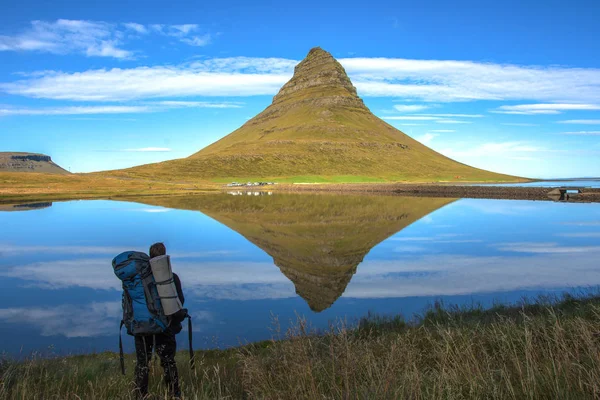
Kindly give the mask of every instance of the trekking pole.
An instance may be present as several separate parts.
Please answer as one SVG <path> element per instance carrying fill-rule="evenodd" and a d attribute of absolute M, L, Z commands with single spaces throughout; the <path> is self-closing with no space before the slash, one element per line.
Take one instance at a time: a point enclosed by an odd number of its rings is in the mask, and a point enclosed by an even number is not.
<path fill-rule="evenodd" d="M 119 331 L 119 340 L 120 364 L 122 375 L 125 375 L 125 370 L 124 357 L 121 332 L 124 323 L 123 319 L 120 324 Z"/>
<path fill-rule="evenodd" d="M 188 334 L 189 348 L 190 364 L 190 368 L 195 371 L 195 358 L 193 349 L 192 338 L 192 320 L 191 316 L 187 313 L 188 323 Z"/>

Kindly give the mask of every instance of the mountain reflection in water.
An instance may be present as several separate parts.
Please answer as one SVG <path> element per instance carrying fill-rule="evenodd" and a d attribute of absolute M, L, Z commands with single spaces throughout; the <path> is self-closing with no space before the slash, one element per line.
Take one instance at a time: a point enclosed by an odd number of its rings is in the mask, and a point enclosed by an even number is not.
<path fill-rule="evenodd" d="M 261 196 L 250 195 L 232 196 L 224 193 L 165 197 L 143 197 L 121 201 L 100 200 L 10 205 L 0 207 L 0 352 L 16 355 L 52 348 L 65 354 L 115 350 L 115 338 L 121 316 L 121 284 L 112 271 L 111 259 L 126 249 L 146 251 L 152 242 L 164 241 L 172 257 L 174 269 L 182 279 L 187 306 L 194 318 L 194 339 L 201 348 L 225 347 L 273 338 L 272 317 L 276 315 L 283 333 L 302 315 L 315 328 L 326 329 L 332 321 L 346 320 L 350 323 L 368 314 L 413 316 L 435 301 L 459 305 L 504 303 L 535 296 L 597 288 L 600 283 L 597 261 L 600 256 L 600 205 L 506 200 L 417 198 L 395 196 L 277 193 Z M 126 351 L 132 351 L 132 341 L 125 341 Z"/>
<path fill-rule="evenodd" d="M 171 208 L 197 210 L 236 231 L 271 256 L 275 264 L 288 279 L 293 282 L 297 294 L 305 300 L 313 311 L 320 312 L 328 308 L 342 295 L 360 263 L 371 249 L 379 243 L 430 213 L 456 200 L 444 198 L 414 198 L 394 196 L 315 195 L 277 194 L 273 196 L 233 196 L 157 197 L 134 199 L 139 202 Z"/>
<path fill-rule="evenodd" d="M 47 208 L 52 206 L 53 202 L 36 202 L 38 203 L 16 204 L 0 204 L 0 211 L 27 211 Z"/>

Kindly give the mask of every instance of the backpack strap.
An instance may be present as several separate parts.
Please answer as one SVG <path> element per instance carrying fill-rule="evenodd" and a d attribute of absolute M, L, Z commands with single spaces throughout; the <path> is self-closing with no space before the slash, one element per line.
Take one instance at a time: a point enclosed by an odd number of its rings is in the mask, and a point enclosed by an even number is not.
<path fill-rule="evenodd" d="M 124 327 L 124 322 L 122 319 L 120 324 L 119 331 L 119 343 L 120 361 L 120 365 L 122 374 L 125 375 L 125 370 L 124 357 L 122 341 L 121 332 L 123 325 Z"/>
<path fill-rule="evenodd" d="M 189 349 L 190 363 L 190 367 L 193 371 L 195 368 L 195 359 L 192 342 L 192 320 L 191 316 L 187 313 L 188 325 L 188 335 Z"/>

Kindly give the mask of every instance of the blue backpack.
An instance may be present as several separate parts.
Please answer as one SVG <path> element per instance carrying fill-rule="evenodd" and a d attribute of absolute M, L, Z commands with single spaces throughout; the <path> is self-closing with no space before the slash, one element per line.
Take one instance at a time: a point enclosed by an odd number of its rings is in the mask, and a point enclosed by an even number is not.
<path fill-rule="evenodd" d="M 120 325 L 119 331 L 125 326 L 129 335 L 136 336 L 149 336 L 163 333 L 168 329 L 173 317 L 165 316 L 150 264 L 150 257 L 143 252 L 127 251 L 116 256 L 112 262 L 115 275 L 122 281 L 123 293 L 122 297 L 123 315 Z M 191 368 L 194 368 L 194 358 L 192 342 L 192 330 L 191 317 L 184 308 L 184 317 L 188 319 L 188 336 Z M 119 332 L 119 344 L 121 367 L 122 373 L 125 374 L 124 359 L 121 335 Z"/>
<path fill-rule="evenodd" d="M 123 311 L 123 318 L 122 323 L 126 328 L 129 335 L 136 335 L 148 336 L 165 332 L 169 324 L 168 318 L 165 316 L 150 265 L 148 254 L 132 251 L 127 251 L 116 256 L 112 262 L 115 275 L 122 281 L 123 291 L 122 299 Z"/>

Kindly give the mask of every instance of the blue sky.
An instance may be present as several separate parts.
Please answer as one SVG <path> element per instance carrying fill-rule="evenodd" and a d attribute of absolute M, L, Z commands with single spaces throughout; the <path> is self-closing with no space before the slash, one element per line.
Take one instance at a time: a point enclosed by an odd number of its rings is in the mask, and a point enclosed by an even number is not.
<path fill-rule="evenodd" d="M 313 46 L 321 46 L 341 61 L 370 110 L 386 121 L 445 155 L 475 166 L 501 172 L 541 178 L 600 176 L 600 40 L 600 3 L 596 1 L 503 1 L 340 2 L 306 1 L 286 5 L 268 2 L 203 2 L 105 1 L 98 3 L 75 1 L 3 1 L 0 23 L 0 151 L 29 151 L 50 154 L 56 162 L 74 172 L 106 170 L 188 156 L 237 128 L 268 105 L 278 89 L 292 76 L 294 66 Z"/>

